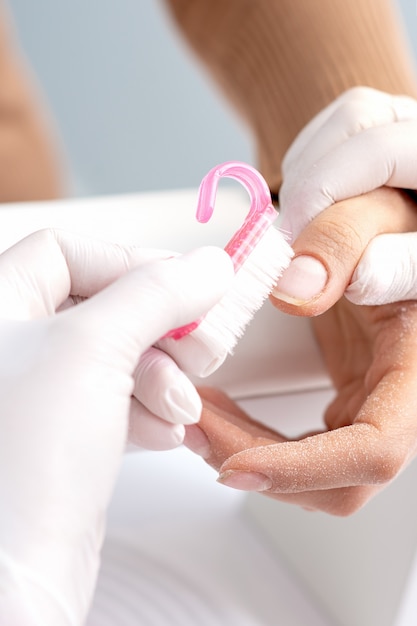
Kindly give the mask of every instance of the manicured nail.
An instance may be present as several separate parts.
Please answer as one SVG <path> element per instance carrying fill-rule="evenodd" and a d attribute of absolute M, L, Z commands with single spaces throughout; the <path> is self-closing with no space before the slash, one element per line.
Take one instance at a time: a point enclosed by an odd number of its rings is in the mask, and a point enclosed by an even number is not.
<path fill-rule="evenodd" d="M 305 304 L 317 297 L 323 291 L 328 279 L 327 271 L 321 262 L 317 259 L 313 257 L 305 255 L 300 255 L 292 260 L 289 266 L 284 272 L 271 293 L 274 297 L 285 302 L 298 306 Z"/>
<path fill-rule="evenodd" d="M 184 445 L 192 451 L 200 456 L 205 459 L 209 457 L 211 453 L 211 448 L 210 443 L 206 435 L 200 427 L 196 425 L 186 426 L 185 432 Z"/>
<path fill-rule="evenodd" d="M 220 474 L 217 481 L 226 486 L 241 490 L 250 491 L 264 491 L 270 489 L 272 486 L 272 480 L 268 477 L 260 473 L 245 471 L 228 470 Z"/>

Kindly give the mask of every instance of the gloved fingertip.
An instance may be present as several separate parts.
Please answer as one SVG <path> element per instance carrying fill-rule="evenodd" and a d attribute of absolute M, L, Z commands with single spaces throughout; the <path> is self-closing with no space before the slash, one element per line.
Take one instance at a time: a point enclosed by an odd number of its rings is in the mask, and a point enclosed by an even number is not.
<path fill-rule="evenodd" d="M 414 269 L 417 265 L 417 257 L 415 253 L 415 233 L 404 233 L 402 234 L 381 234 L 374 238 L 369 244 L 353 274 L 351 281 L 345 292 L 346 298 L 354 304 L 361 305 L 381 305 L 403 300 L 414 299 L 417 294 L 415 279 L 416 273 Z"/>
<path fill-rule="evenodd" d="M 198 378 L 204 378 L 208 376 L 218 369 L 226 359 L 228 352 L 223 349 L 219 350 L 219 344 L 218 337 L 206 337 L 205 344 L 195 339 L 193 332 L 178 340 L 168 337 L 158 341 L 157 346 L 171 356 L 182 370 L 187 373 Z"/>
<path fill-rule="evenodd" d="M 207 361 L 205 365 L 201 367 L 197 375 L 201 378 L 205 378 L 209 376 L 215 372 L 224 362 L 227 356 L 227 352 L 217 356 L 210 355 L 213 357 Z"/>
<path fill-rule="evenodd" d="M 180 424 L 176 424 L 162 435 L 158 437 L 151 437 L 145 444 L 141 444 L 149 450 L 157 451 L 161 451 L 173 449 L 183 444 L 185 436 L 185 429 L 184 425 Z"/>
<path fill-rule="evenodd" d="M 164 399 L 168 415 L 162 416 L 175 424 L 182 424 L 187 425 L 194 424 L 199 421 L 201 415 L 202 407 L 201 399 L 195 388 L 188 379 L 184 379 L 181 384 L 170 386 L 164 392 Z"/>
<path fill-rule="evenodd" d="M 397 96 L 393 98 L 394 104 L 394 109 L 396 117 L 396 121 L 409 120 L 416 119 L 417 115 L 417 102 L 414 98 L 407 96 Z"/>
<path fill-rule="evenodd" d="M 355 274 L 351 282 L 344 293 L 346 299 L 356 305 L 363 306 L 376 306 L 385 304 L 399 300 L 405 299 L 406 296 L 401 294 L 393 285 L 395 281 L 386 281 L 379 276 L 370 273 L 369 275 L 361 275 Z"/>
<path fill-rule="evenodd" d="M 183 424 L 176 424 L 171 431 L 171 437 L 168 443 L 169 447 L 164 449 L 171 449 L 182 445 L 185 437 L 185 428 Z M 161 449 L 163 448 L 158 448 Z"/>

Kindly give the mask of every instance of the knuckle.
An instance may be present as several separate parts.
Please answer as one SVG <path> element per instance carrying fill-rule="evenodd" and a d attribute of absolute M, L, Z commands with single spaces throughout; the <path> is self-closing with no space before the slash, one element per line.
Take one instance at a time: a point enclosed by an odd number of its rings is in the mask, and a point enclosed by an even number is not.
<path fill-rule="evenodd" d="M 386 448 L 379 454 L 374 455 L 370 469 L 370 478 L 374 484 L 387 484 L 397 477 L 404 465 L 405 460 L 405 456 L 402 451 L 393 447 Z"/>
<path fill-rule="evenodd" d="M 342 221 L 328 218 L 320 219 L 317 225 L 317 234 L 315 238 L 316 244 L 326 257 L 345 262 L 348 255 L 357 258 L 362 254 L 364 247 L 362 237 L 356 225 L 346 220 Z"/>
<path fill-rule="evenodd" d="M 355 86 L 348 89 L 343 93 L 341 97 L 342 101 L 349 101 L 354 100 L 367 101 L 376 96 L 379 92 L 373 88 L 365 86 Z"/>
<path fill-rule="evenodd" d="M 346 129 L 346 132 L 349 137 L 357 134 L 375 125 L 375 107 L 373 107 L 371 103 L 352 100 L 347 102 L 342 105 L 340 113 L 342 114 L 342 118 L 347 121 L 348 125 Z"/>
<path fill-rule="evenodd" d="M 341 105 L 340 110 L 344 115 L 347 119 L 351 119 L 355 120 L 361 117 L 364 111 L 368 111 L 367 103 L 361 101 L 357 99 L 352 99 L 346 101 Z"/>
<path fill-rule="evenodd" d="M 49 249 L 53 244 L 57 246 L 56 234 L 55 236 L 56 231 L 52 228 L 43 228 L 33 232 L 30 236 L 31 240 L 40 248 Z"/>
<path fill-rule="evenodd" d="M 349 487 L 338 490 L 337 496 L 333 498 L 330 506 L 327 512 L 338 517 L 350 517 L 359 511 L 369 500 L 375 492 L 375 487 Z"/>
<path fill-rule="evenodd" d="M 362 87 L 357 87 L 346 93 L 346 96 L 342 100 L 338 111 L 338 115 L 344 121 L 346 134 L 350 137 L 372 127 L 387 123 L 395 120 L 397 116 L 393 107 L 392 98 L 382 93 L 370 88 Z"/>

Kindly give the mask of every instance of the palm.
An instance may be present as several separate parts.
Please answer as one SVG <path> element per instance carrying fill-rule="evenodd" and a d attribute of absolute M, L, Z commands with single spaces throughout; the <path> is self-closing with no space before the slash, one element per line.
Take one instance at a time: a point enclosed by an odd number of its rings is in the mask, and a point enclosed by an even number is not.
<path fill-rule="evenodd" d="M 407 355 L 411 356 L 414 351 L 413 345 L 416 341 L 413 329 L 417 323 L 417 308 L 415 303 L 403 303 L 372 307 L 354 305 L 343 298 L 328 311 L 313 320 L 313 326 L 327 367 L 337 392 L 337 396 L 326 412 L 326 423 L 329 430 L 354 423 L 366 398 L 375 391 L 379 383 L 395 372 L 399 373 L 406 369 Z"/>

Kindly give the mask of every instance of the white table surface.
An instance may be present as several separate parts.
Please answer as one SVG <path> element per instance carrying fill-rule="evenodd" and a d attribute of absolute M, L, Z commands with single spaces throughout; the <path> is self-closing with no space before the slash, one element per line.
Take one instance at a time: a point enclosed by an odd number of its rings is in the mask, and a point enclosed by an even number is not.
<path fill-rule="evenodd" d="M 215 482 L 216 474 L 201 459 L 184 447 L 168 452 L 133 452 L 126 455 L 109 514 L 107 536 L 103 553 L 103 564 L 88 626 L 220 626 L 332 626 L 297 581 L 277 557 L 276 553 L 242 510 L 245 494 L 222 486 Z M 298 426 L 302 427 L 312 410 L 319 414 L 330 392 L 306 392 L 303 403 L 299 394 L 275 397 L 263 402 L 266 413 L 284 413 L 288 432 Z M 292 406 L 296 415 L 293 425 L 289 424 L 288 411 Z M 249 410 L 255 410 L 258 402 L 251 400 L 243 404 Z"/>

